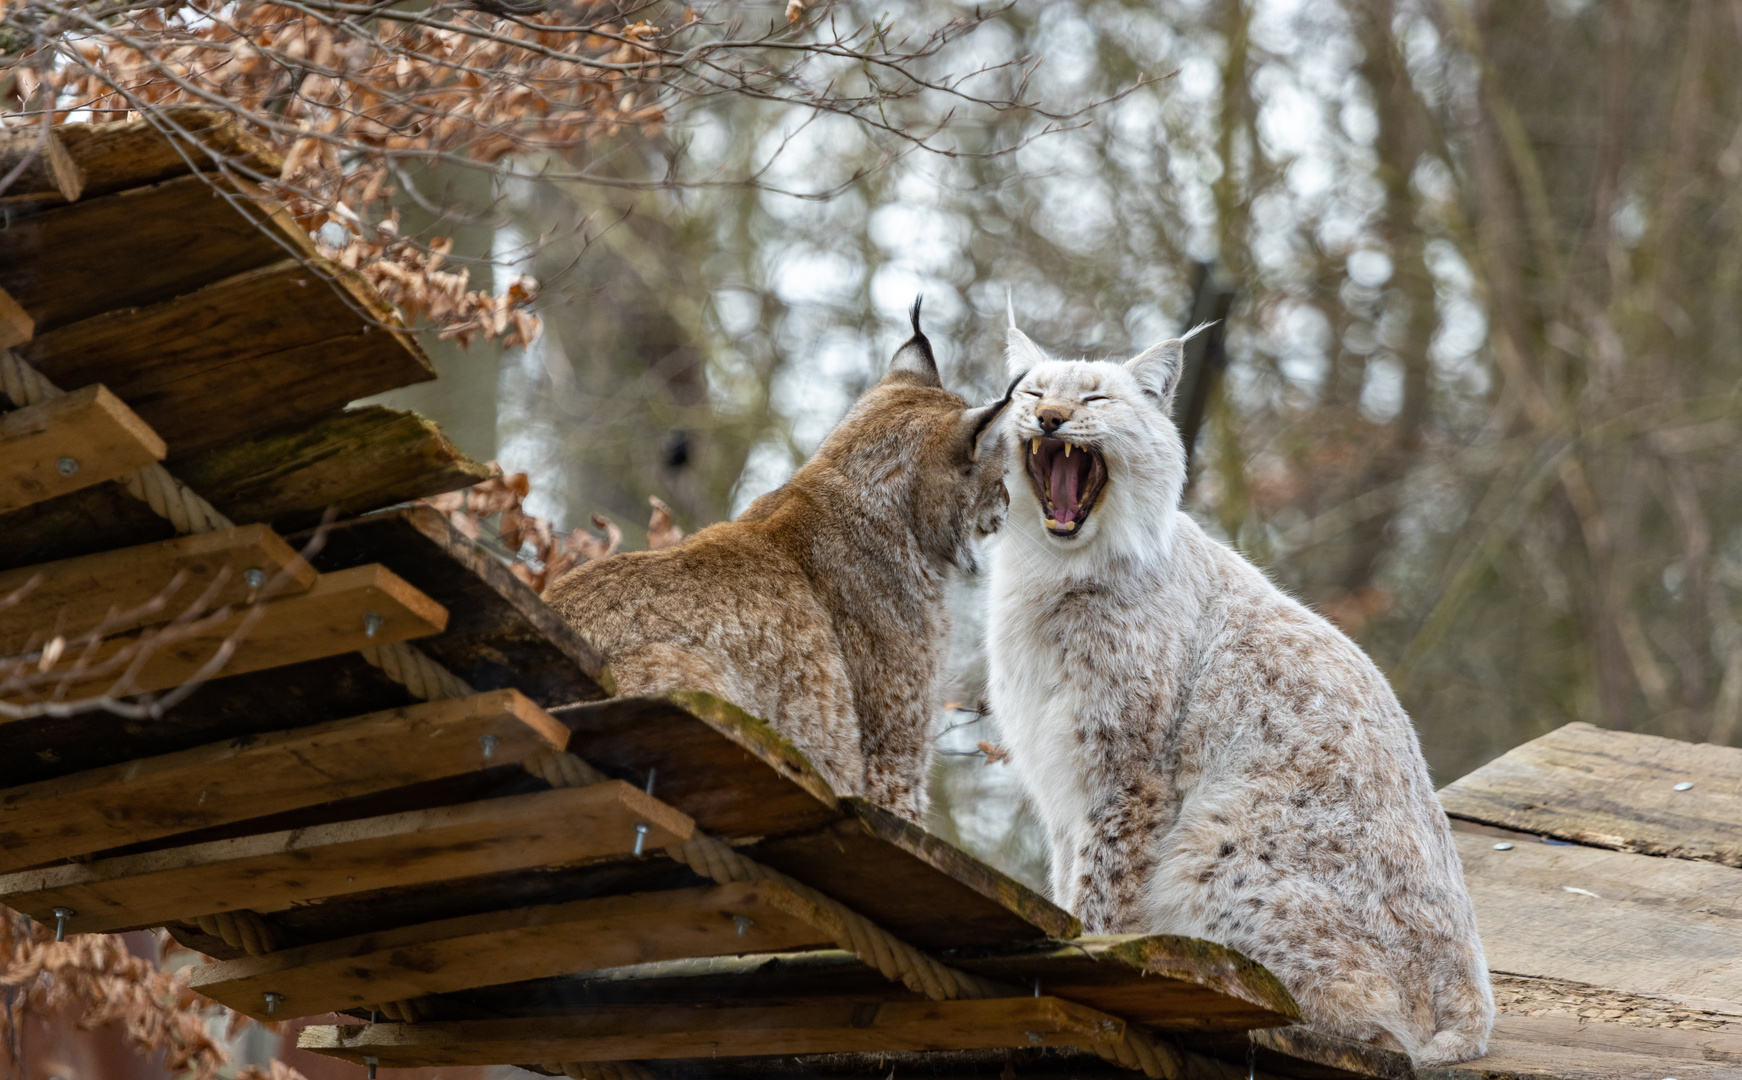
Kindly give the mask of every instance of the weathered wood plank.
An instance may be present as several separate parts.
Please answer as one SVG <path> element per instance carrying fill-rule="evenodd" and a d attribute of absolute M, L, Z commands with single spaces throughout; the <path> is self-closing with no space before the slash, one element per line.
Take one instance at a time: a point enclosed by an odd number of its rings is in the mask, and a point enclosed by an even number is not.
<path fill-rule="evenodd" d="M 601 1061 L 876 1051 L 969 1049 L 1008 1046 L 1069 1045 L 1123 1039 L 1124 1021 L 1050 996 L 949 1002 L 824 1002 L 793 1005 L 707 1006 L 660 1008 L 603 1006 L 583 1016 L 409 1025 L 393 1024 L 306 1027 L 298 1041 L 301 1048 L 361 1063 L 369 1055 L 387 1067 L 512 1063 L 516 1061 Z"/>
<path fill-rule="evenodd" d="M 1742 996 L 1742 870 L 1691 861 L 1670 860 L 1576 846 L 1515 842 L 1509 850 L 1495 850 L 1493 837 L 1455 832 L 1488 962 L 1494 972 L 1592 984 L 1637 993 L 1735 999 Z"/>
<path fill-rule="evenodd" d="M 604 668 L 599 653 L 493 556 L 452 528 L 441 514 L 424 506 L 343 522 L 331 529 L 316 562 L 322 570 L 379 562 L 449 609 L 451 621 L 442 636 L 419 646 L 478 689 L 513 686 L 547 708 L 603 698 L 604 692 L 596 680 Z M 662 736 L 649 731 L 624 733 L 641 740 L 647 751 L 659 753 Z M 660 792 L 674 791 L 661 781 Z"/>
<path fill-rule="evenodd" d="M 152 304 L 192 291 L 207 283 L 281 261 L 287 249 L 314 254 L 308 236 L 279 209 L 262 206 L 207 176 L 190 175 L 13 218 L 9 229 L 0 230 L 0 284 L 35 321 L 37 334 L 114 309 Z"/>
<path fill-rule="evenodd" d="M 84 863 L 20 871 L 0 878 L 0 896 L 8 906 L 50 923 L 55 906 L 77 910 L 74 931 L 95 932 L 154 926 L 213 912 L 243 909 L 270 912 L 344 894 L 628 854 L 634 849 L 637 822 L 649 823 L 646 851 L 686 840 L 694 828 L 689 819 L 626 783 L 613 781 L 587 787 L 556 790 L 159 850 Z"/>
<path fill-rule="evenodd" d="M 461 453 L 432 422 L 412 412 L 370 406 L 333 412 L 308 422 L 255 433 L 200 452 L 172 464 L 179 477 L 203 493 L 235 520 L 269 521 L 284 529 L 307 528 L 332 505 L 345 517 L 467 486 L 488 478 L 490 470 Z"/>
<path fill-rule="evenodd" d="M 1503 1014 L 1497 1018 L 1488 1056 L 1456 1066 L 1415 1070 L 1420 1080 L 1682 1080 L 1733 1080 L 1742 1073 L 1742 1030 L 1689 1030 L 1670 1028 L 1646 1028 L 1563 1017 L 1528 1017 Z"/>
<path fill-rule="evenodd" d="M 1584 723 L 1572 723 L 1515 749 L 1441 790 L 1439 799 L 1449 815 L 1481 823 L 1625 851 L 1711 861 L 1742 868 L 1742 749 L 1685 742 L 1641 734 L 1606 731 Z M 1693 785 L 1685 790 L 1675 790 L 1680 782 Z"/>
<path fill-rule="evenodd" d="M 774 883 L 741 883 L 654 893 L 644 893 L 486 913 L 384 931 L 197 967 L 190 972 L 190 988 L 257 1019 L 266 1020 L 265 992 L 283 995 L 272 1016 L 281 1019 L 363 1007 L 376 1003 L 542 977 L 672 959 L 783 950 L 828 944 L 828 936 L 801 918 L 801 906 L 786 888 Z"/>
<path fill-rule="evenodd" d="M 261 570 L 269 581 L 283 572 L 275 597 L 308 590 L 319 574 L 276 534 L 261 524 L 180 537 L 169 541 L 0 572 L 0 597 L 37 580 L 21 602 L 0 614 L 0 656 L 23 651 L 32 635 L 89 630 L 107 617 L 112 609 L 122 613 L 143 607 L 165 590 L 178 573 L 185 573 L 186 581 L 169 596 L 162 610 L 108 623 L 114 633 L 168 620 L 203 595 L 221 573 L 228 572 L 228 581 L 212 596 L 211 607 L 247 602 L 255 591 L 244 576 L 249 569 Z"/>
<path fill-rule="evenodd" d="M 368 395 L 435 378 L 435 371 L 389 305 L 359 276 L 325 260 L 304 257 L 243 272 L 157 304 L 111 311 L 40 333 L 18 353 L 57 385 L 67 387 L 102 382 L 127 401 L 169 444 L 172 459 L 239 436 L 321 414 Z"/>
<path fill-rule="evenodd" d="M 85 188 L 86 180 L 84 172 L 69 153 L 61 138 L 59 129 L 51 128 L 46 131 L 39 125 L 33 124 L 0 130 L 0 176 L 8 175 L 23 162 L 25 166 L 6 188 L 6 197 L 9 201 L 17 196 L 46 195 L 68 202 L 77 200 Z"/>
<path fill-rule="evenodd" d="M 189 160 L 202 171 L 211 167 L 214 153 L 232 167 L 250 170 L 261 175 L 277 177 L 282 164 L 277 154 L 263 142 L 247 132 L 232 113 L 207 107 L 183 105 L 162 107 L 153 117 L 100 123 L 60 125 L 56 130 L 72 161 L 84 172 L 84 199 L 180 177 L 190 171 Z"/>
<path fill-rule="evenodd" d="M 439 633 L 447 621 L 447 611 L 378 564 L 322 575 L 308 592 L 266 602 L 261 617 L 238 643 L 221 672 L 232 676 Z M 242 609 L 196 635 L 155 648 L 134 674 L 124 694 L 146 693 L 178 686 L 192 678 L 248 617 L 252 609 Z M 134 645 L 145 631 L 109 639 L 93 653 L 89 666 L 93 671 Z M 70 694 L 106 691 L 119 671 L 81 677 L 71 675 Z"/>
<path fill-rule="evenodd" d="M 119 398 L 102 385 L 89 385 L 59 397 L 0 415 L 0 514 L 117 478 L 164 458 L 165 442 Z"/>
<path fill-rule="evenodd" d="M 9 348 L 30 341 L 34 335 L 34 322 L 18 303 L 4 290 L 0 290 L 0 349 Z M 23 403 L 11 403 L 17 405 Z"/>
<path fill-rule="evenodd" d="M 267 522 L 284 531 L 305 528 L 318 522 L 329 504 L 348 514 L 357 514 L 472 484 L 488 475 L 488 469 L 462 455 L 431 422 L 413 413 L 373 406 L 333 412 L 313 420 L 234 439 L 171 463 L 171 471 L 235 522 Z M 168 524 L 116 485 L 103 485 L 0 516 L 0 568 L 29 565 L 53 559 L 145 543 L 171 535 Z"/>
<path fill-rule="evenodd" d="M 0 870 L 9 870 L 469 772 L 485 764 L 513 763 L 539 751 L 564 748 L 568 731 L 517 691 L 505 690 L 407 707 L 258 737 L 233 740 L 0 791 Z"/>

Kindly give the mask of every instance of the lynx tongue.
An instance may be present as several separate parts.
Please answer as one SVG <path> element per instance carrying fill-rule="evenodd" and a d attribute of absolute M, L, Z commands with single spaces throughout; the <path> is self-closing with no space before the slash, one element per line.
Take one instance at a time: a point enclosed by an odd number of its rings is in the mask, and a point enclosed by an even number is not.
<path fill-rule="evenodd" d="M 1055 519 L 1061 526 L 1075 521 L 1080 508 L 1079 502 L 1081 481 L 1089 466 L 1089 456 L 1086 452 L 1075 455 L 1074 459 L 1061 453 L 1053 457 L 1049 488 L 1053 506 Z"/>

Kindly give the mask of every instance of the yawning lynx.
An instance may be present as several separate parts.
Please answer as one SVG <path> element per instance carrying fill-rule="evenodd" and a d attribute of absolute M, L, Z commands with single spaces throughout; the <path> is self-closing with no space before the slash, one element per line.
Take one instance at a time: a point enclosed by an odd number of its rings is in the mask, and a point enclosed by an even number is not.
<path fill-rule="evenodd" d="M 812 457 L 783 487 L 758 499 L 735 521 L 717 524 L 664 551 L 627 553 L 583 564 L 551 585 L 546 600 L 607 657 L 620 694 L 649 694 L 678 689 L 708 690 L 766 720 L 798 747 L 838 793 L 865 796 L 915 821 L 923 821 L 932 753 L 930 726 L 949 634 L 948 579 L 952 567 L 973 572 L 975 540 L 996 530 L 1005 517 L 1004 443 L 986 432 L 1010 398 L 976 409 L 943 388 L 914 304 L 914 336 L 898 350 L 884 379 L 863 395 Z"/>
<path fill-rule="evenodd" d="M 1184 449 L 1168 413 L 1183 359 L 1183 339 L 1167 340 L 1126 363 L 1051 361 L 1012 326 L 1009 366 L 1020 378 L 1004 428 L 1018 456 L 1006 480 L 1014 505 L 991 560 L 990 704 L 1051 838 L 1053 891 L 1094 932 L 1176 933 L 1226 942 L 1272 969 L 1319 1028 L 1403 1050 L 1423 1064 L 1463 1061 L 1484 1052 L 1494 1013 L 1488 977 L 1459 861 L 1409 721 L 1376 665 L 1332 625 L 1289 597 L 1178 509 L 1184 478 Z"/>

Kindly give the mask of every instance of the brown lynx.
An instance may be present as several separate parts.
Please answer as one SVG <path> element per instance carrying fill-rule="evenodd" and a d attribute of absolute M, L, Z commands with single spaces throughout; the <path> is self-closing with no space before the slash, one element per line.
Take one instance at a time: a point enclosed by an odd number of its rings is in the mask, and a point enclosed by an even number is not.
<path fill-rule="evenodd" d="M 708 527 L 675 547 L 656 552 L 631 552 L 584 564 L 556 581 L 545 594 L 548 602 L 606 655 L 620 694 L 647 694 L 679 689 L 705 689 L 767 720 L 802 751 L 838 793 L 864 795 L 912 820 L 923 820 L 931 758 L 930 724 L 949 635 L 947 592 L 950 570 L 975 571 L 975 541 L 1000 527 L 1007 508 L 1004 441 L 986 434 L 1009 398 L 977 409 L 943 388 L 915 301 L 912 337 L 898 350 L 885 377 L 863 395 L 813 456 L 783 487 L 760 498 L 738 519 Z"/>

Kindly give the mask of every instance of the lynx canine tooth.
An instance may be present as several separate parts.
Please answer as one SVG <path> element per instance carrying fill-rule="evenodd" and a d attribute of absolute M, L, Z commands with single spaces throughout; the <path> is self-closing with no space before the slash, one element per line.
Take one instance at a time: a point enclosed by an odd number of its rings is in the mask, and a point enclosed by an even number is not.
<path fill-rule="evenodd" d="M 1072 444 L 1068 440 L 1064 444 L 1064 454 L 1067 459 L 1069 457 L 1072 449 Z"/>
<path fill-rule="evenodd" d="M 1074 532 L 1077 526 L 1077 522 L 1073 521 L 1066 524 L 1065 527 L 1067 532 Z"/>
<path fill-rule="evenodd" d="M 1055 529 L 1058 527 L 1058 523 L 1052 518 L 1046 518 L 1045 523 L 1049 529 Z"/>
<path fill-rule="evenodd" d="M 1040 440 L 1039 436 L 1031 439 L 1031 454 L 1038 454 L 1038 447 Z"/>

